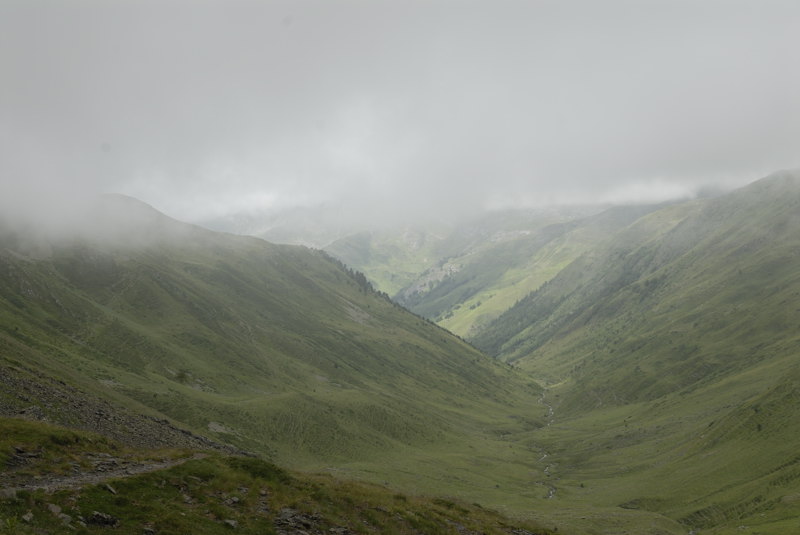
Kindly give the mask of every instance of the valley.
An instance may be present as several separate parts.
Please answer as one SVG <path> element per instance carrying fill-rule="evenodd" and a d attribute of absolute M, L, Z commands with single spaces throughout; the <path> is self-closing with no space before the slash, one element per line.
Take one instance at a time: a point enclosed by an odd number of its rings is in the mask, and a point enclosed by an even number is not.
<path fill-rule="evenodd" d="M 685 526 L 661 526 L 652 532 L 750 532 L 785 533 L 797 514 L 793 504 L 795 458 L 791 446 L 799 435 L 784 418 L 795 409 L 798 339 L 790 325 L 798 325 L 798 269 L 800 193 L 797 174 L 784 171 L 726 195 L 643 209 L 607 233 L 605 239 L 585 243 L 581 252 L 467 338 L 479 348 L 532 374 L 546 389 L 556 418 L 529 435 L 529 442 L 547 454 L 549 478 L 557 489 L 551 514 L 562 521 L 593 533 L 604 518 L 618 518 L 619 511 L 656 512 Z M 436 314 L 436 287 L 420 295 L 418 305 L 444 326 L 449 319 Z M 446 297 L 458 299 L 456 270 L 451 282 L 438 284 Z M 569 224 L 574 229 L 599 226 L 578 219 Z M 588 504 L 595 513 L 577 521 Z M 593 222 L 609 216 L 603 213 L 587 218 Z M 626 529 L 645 533 L 643 525 Z M 550 511 L 550 500 L 538 506 Z M 503 262 L 512 270 L 515 260 Z M 772 409 L 763 413 L 764 400 Z"/>
<path fill-rule="evenodd" d="M 800 1 L 724 1 L 539 0 L 506 2 L 279 0 L 0 0 L 0 535 L 794 535 L 800 533 L 800 278 Z"/>
<path fill-rule="evenodd" d="M 594 534 L 789 533 L 800 527 L 800 461 L 795 450 L 800 406 L 800 255 L 800 174 L 782 171 L 727 194 L 662 204 L 493 214 L 458 226 L 341 236 L 321 250 L 210 231 L 174 220 L 135 199 L 107 195 L 87 217 L 104 230 L 55 241 L 36 239 L 10 226 L 0 231 L 0 409 L 4 430 L 43 421 L 73 428 L 76 443 L 107 440 L 138 451 L 180 450 L 181 464 L 163 468 L 185 487 L 205 470 L 225 479 L 236 463 L 272 463 L 293 473 L 292 480 L 365 494 L 399 516 L 409 499 L 439 521 L 429 529 L 412 523 L 376 531 L 391 533 L 472 533 L 455 527 L 460 508 L 483 519 L 467 528 L 473 532 Z M 329 500 L 288 498 L 252 527 L 279 530 L 280 510 L 301 507 L 341 519 L 349 499 L 338 494 Z M 43 508 L 44 493 L 26 491 L 0 508 L 8 518 L 21 518 L 27 508 Z M 368 533 L 361 517 L 349 523 L 327 520 L 326 528 Z M 221 510 L 207 532 L 225 528 Z M 152 487 L 155 472 L 132 478 Z M 259 497 L 248 490 L 248 507 L 257 508 Z M 438 507 L 420 496 L 453 504 Z"/>

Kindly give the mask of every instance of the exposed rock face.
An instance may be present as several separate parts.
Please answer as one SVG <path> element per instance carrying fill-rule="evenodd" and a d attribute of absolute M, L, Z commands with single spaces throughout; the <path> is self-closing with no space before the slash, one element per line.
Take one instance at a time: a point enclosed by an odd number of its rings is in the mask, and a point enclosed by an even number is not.
<path fill-rule="evenodd" d="M 115 527 L 119 525 L 119 520 L 111 515 L 96 511 L 93 511 L 87 520 L 88 524 L 98 525 L 102 526 Z"/>
<path fill-rule="evenodd" d="M 40 463 L 35 475 L 20 469 L 25 466 L 14 466 L 0 472 L 0 486 L 4 491 L 0 496 L 4 498 L 14 498 L 17 491 L 42 489 L 50 493 L 65 489 L 76 489 L 88 485 L 100 484 L 112 479 L 121 478 L 143 473 L 166 469 L 183 463 L 189 460 L 204 458 L 207 454 L 199 453 L 192 456 L 175 459 L 157 459 L 145 460 L 122 456 L 114 457 L 108 454 L 85 452 L 80 457 L 80 462 L 71 462 L 72 470 L 68 473 L 49 473 L 41 471 L 44 466 Z M 106 482 L 103 487 L 112 494 L 118 494 L 117 490 Z M 92 466 L 88 469 L 81 468 L 81 464 Z M 62 511 L 50 509 L 54 515 Z M 47 507 L 59 508 L 58 505 L 51 504 Z"/>

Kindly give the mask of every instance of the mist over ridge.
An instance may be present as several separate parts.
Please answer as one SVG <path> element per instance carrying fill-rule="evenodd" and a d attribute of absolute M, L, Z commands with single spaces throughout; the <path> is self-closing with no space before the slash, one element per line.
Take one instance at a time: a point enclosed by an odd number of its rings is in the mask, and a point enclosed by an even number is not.
<path fill-rule="evenodd" d="M 652 2 L 646 6 L 622 1 L 508 2 L 499 7 L 487 2 L 336 3 L 320 2 L 77 2 L 9 0 L 0 6 L 0 57 L 5 79 L 0 100 L 0 207 L 4 213 L 37 211 L 43 216 L 87 193 L 118 192 L 136 197 L 179 219 L 198 222 L 244 214 L 323 206 L 337 207 L 341 219 L 372 222 L 471 214 L 490 208 L 657 201 L 691 195 L 705 186 L 738 187 L 778 169 L 798 167 L 796 148 L 800 133 L 796 57 L 800 42 L 794 23 L 800 14 L 795 2 Z"/>

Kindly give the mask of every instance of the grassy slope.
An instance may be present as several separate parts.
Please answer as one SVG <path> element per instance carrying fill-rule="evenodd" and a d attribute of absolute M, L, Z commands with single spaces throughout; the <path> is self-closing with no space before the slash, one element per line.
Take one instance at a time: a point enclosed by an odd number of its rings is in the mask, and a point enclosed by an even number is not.
<path fill-rule="evenodd" d="M 793 532 L 799 521 L 796 440 L 800 433 L 794 420 L 800 397 L 797 360 L 800 338 L 795 332 L 800 322 L 800 232 L 800 179 L 787 173 L 773 176 L 721 198 L 671 207 L 644 218 L 618 237 L 610 249 L 582 256 L 544 287 L 503 316 L 478 344 L 550 379 L 556 421 L 533 437 L 551 452 L 563 500 L 578 509 L 590 505 L 657 511 L 696 529 L 727 533 L 749 524 L 758 533 Z"/>
<path fill-rule="evenodd" d="M 110 527 L 90 523 L 92 512 L 97 510 L 118 520 L 114 533 L 140 535 L 146 528 L 155 533 L 228 533 L 232 531 L 224 520 L 236 522 L 235 531 L 244 534 L 275 533 L 276 524 L 291 508 L 296 518 L 310 523 L 295 527 L 311 532 L 412 534 L 422 532 L 434 534 L 469 533 L 505 534 L 522 529 L 533 535 L 545 535 L 552 532 L 537 526 L 510 520 L 490 510 L 452 500 L 407 496 L 376 485 L 340 481 L 329 476 L 290 473 L 260 459 L 214 455 L 190 460 L 172 468 L 50 494 L 40 491 L 17 491 L 14 497 L 0 497 L 0 533 L 16 534 L 73 532 L 80 533 L 106 533 Z M 7 474 L 17 476 L 22 472 L 45 480 L 48 476 L 74 473 L 74 465 L 93 472 L 93 460 L 100 454 L 105 459 L 136 459 L 187 458 L 192 452 L 148 450 L 131 450 L 102 437 L 38 423 L 0 418 L 0 465 Z M 68 518 L 59 517 L 51 511 L 57 505 Z M 33 454 L 20 461 L 17 451 Z M 82 527 L 79 522 L 81 518 L 87 521 Z"/>
<path fill-rule="evenodd" d="M 613 210 L 594 219 L 596 226 L 574 227 L 569 222 L 585 216 L 591 209 L 568 210 L 525 210 L 496 212 L 449 228 L 443 227 L 433 231 L 411 230 L 362 233 L 346 237 L 328 246 L 326 250 L 349 265 L 364 272 L 379 289 L 393 295 L 402 304 L 416 313 L 432 319 L 452 332 L 465 337 L 471 336 L 529 292 L 550 278 L 591 244 L 609 233 L 614 221 L 627 220 L 632 216 L 624 213 L 643 210 L 639 208 Z"/>
<path fill-rule="evenodd" d="M 796 181 L 775 176 L 724 198 L 669 207 L 642 218 L 607 249 L 585 254 L 505 316 L 481 342 L 552 383 L 539 405 L 536 390 L 510 371 L 493 366 L 425 321 L 390 311 L 393 307 L 336 268 L 349 290 L 330 277 L 309 276 L 304 285 L 286 281 L 293 299 L 259 301 L 247 262 L 226 273 L 245 274 L 246 293 L 223 284 L 217 260 L 234 258 L 229 249 L 211 260 L 203 256 L 214 244 L 151 261 L 159 276 L 139 277 L 169 304 L 176 293 L 163 291 L 165 278 L 192 293 L 193 313 L 178 307 L 150 322 L 144 320 L 165 304 L 144 308 L 122 298 L 119 310 L 72 283 L 58 263 L 5 258 L 2 269 L 24 273 L 2 278 L 11 299 L 4 306 L 4 356 L 11 349 L 90 388 L 97 377 L 123 376 L 127 387 L 115 389 L 118 396 L 164 410 L 201 430 L 211 420 L 224 423 L 230 432 L 216 434 L 245 446 L 267 444 L 275 457 L 296 466 L 334 469 L 334 473 L 391 483 L 409 491 L 456 496 L 539 518 L 567 533 L 714 533 L 743 532 L 793 533 L 799 518 L 796 451 L 798 398 L 797 343 L 791 327 L 798 325 L 797 229 L 800 197 Z M 106 356 L 75 327 L 98 322 L 86 320 L 54 281 L 66 279 L 76 299 L 94 301 L 140 335 L 111 346 L 121 350 L 133 343 L 141 349 L 102 366 L 83 356 L 88 348 Z M 221 374 L 257 347 L 271 347 L 277 339 L 283 344 L 266 359 L 273 382 L 254 372 Z M 304 250 L 278 247 L 270 250 L 277 257 L 292 251 L 285 270 L 328 273 L 324 258 Z M 168 333 L 152 339 L 153 333 L 180 320 L 202 335 L 192 346 Z M 142 379 L 136 369 L 121 373 L 124 361 L 160 349 L 167 352 L 144 362 L 157 370 Z M 278 307 L 268 323 L 282 321 L 284 306 L 290 318 L 273 331 L 254 330 L 247 317 Z M 340 357 L 336 387 L 317 356 L 321 347 Z M 331 290 L 357 308 L 312 300 L 327 279 Z M 187 259 L 215 274 L 210 284 L 205 275 L 177 276 Z M 292 318 L 294 296 L 302 306 L 318 308 L 318 317 Z M 126 271 L 144 260 L 115 252 L 112 259 Z M 407 360 L 421 374 L 398 373 L 397 363 Z M 264 275 L 268 280 L 294 280 L 278 268 Z M 89 281 L 106 280 L 78 262 Z M 546 403 L 555 408 L 553 424 L 540 427 L 547 418 Z M 390 354 L 391 362 L 376 364 L 369 354 Z M 220 335 L 213 351 L 202 349 L 212 334 Z M 345 333 L 349 345 L 336 346 L 333 333 Z M 242 311 L 248 314 L 220 323 L 220 315 Z M 221 301 L 216 293 L 236 295 L 236 303 Z M 160 371 L 165 360 L 182 363 Z M 414 347 L 421 359 L 400 351 Z M 351 359 L 359 365 L 341 370 Z M 468 375 L 451 376 L 456 367 Z"/>
<path fill-rule="evenodd" d="M 648 206 L 613 208 L 596 215 L 561 224 L 549 225 L 505 242 L 498 241 L 483 250 L 470 252 L 464 260 L 465 266 L 437 288 L 421 297 L 419 303 L 409 308 L 418 312 L 433 314 L 439 324 L 453 332 L 468 338 L 476 336 L 503 313 L 528 294 L 552 278 L 586 250 L 608 240 L 614 233 L 653 208 Z M 451 288 L 462 288 L 466 285 L 468 292 L 453 292 Z"/>
<path fill-rule="evenodd" d="M 125 406 L 166 416 L 197 432 L 266 455 L 287 466 L 306 469 L 335 469 L 338 475 L 391 483 L 410 491 L 444 493 L 491 505 L 539 493 L 526 474 L 538 464 L 526 449 L 510 447 L 506 436 L 542 425 L 538 414 L 530 415 L 540 388 L 517 372 L 481 354 L 438 327 L 404 311 L 363 286 L 326 255 L 303 248 L 271 245 L 259 240 L 212 233 L 177 223 L 123 199 L 113 213 L 133 209 L 132 224 L 106 223 L 108 244 L 86 242 L 52 248 L 22 243 L 7 234 L 0 265 L 0 365 L 40 371 Z M 3 404 L 21 409 L 37 401 L 6 395 Z M 46 417 L 59 417 L 56 407 L 40 407 Z"/>
<path fill-rule="evenodd" d="M 348 265 L 366 274 L 377 289 L 392 295 L 413 282 L 419 275 L 433 266 L 439 259 L 438 248 L 445 234 L 449 231 L 444 225 L 442 229 L 426 230 L 411 229 L 395 232 L 362 232 L 344 237 L 325 247 L 325 250 Z"/>

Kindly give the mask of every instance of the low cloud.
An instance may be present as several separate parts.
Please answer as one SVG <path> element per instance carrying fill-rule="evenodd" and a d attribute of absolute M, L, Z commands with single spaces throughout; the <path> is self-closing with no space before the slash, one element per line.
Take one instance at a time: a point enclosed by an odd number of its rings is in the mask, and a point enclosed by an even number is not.
<path fill-rule="evenodd" d="M 301 2 L 105 2 L 84 0 L 70 3 L 6 1 L 0 8 L 0 56 L 5 80 L 0 92 L 0 206 L 4 212 L 52 213 L 82 195 L 113 191 L 133 195 L 181 219 L 202 220 L 231 213 L 328 204 L 342 205 L 351 216 L 412 218 L 437 213 L 469 212 L 496 205 L 582 202 L 588 198 L 620 203 L 687 195 L 708 184 L 738 186 L 781 168 L 800 167 L 800 75 L 796 68 L 800 37 L 796 29 L 800 8 L 795 2 L 764 1 L 628 2 L 424 2 L 382 3 L 305 1 Z"/>

